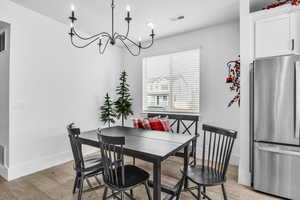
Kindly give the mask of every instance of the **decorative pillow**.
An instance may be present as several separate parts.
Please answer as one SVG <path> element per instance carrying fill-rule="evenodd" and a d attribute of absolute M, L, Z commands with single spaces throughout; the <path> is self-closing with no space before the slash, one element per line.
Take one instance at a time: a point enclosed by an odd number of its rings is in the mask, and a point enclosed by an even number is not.
<path fill-rule="evenodd" d="M 142 124 L 144 129 L 147 129 L 151 130 L 150 119 L 151 118 L 145 118 L 142 120 Z"/>
<path fill-rule="evenodd" d="M 149 119 L 150 125 L 152 130 L 164 131 L 165 130 L 162 124 L 160 119 L 156 118 L 158 119 Z"/>
<path fill-rule="evenodd" d="M 143 120 L 138 118 L 134 118 L 136 119 L 131 119 L 133 120 L 133 124 L 134 128 L 144 128 L 143 124 Z"/>
<path fill-rule="evenodd" d="M 159 119 L 162 125 L 163 129 L 163 131 L 170 132 L 171 130 L 170 123 L 168 118 L 161 118 Z"/>

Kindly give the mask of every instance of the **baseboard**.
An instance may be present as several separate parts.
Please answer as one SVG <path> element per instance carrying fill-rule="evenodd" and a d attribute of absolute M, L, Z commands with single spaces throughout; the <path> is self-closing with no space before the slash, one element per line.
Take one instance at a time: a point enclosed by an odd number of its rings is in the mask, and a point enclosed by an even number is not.
<path fill-rule="evenodd" d="M 0 176 L 7 180 L 8 180 L 8 170 L 5 166 L 1 165 L 0 166 Z"/>
<path fill-rule="evenodd" d="M 9 181 L 28 175 L 59 165 L 63 164 L 72 160 L 73 160 L 73 157 L 71 152 L 63 152 L 58 154 L 39 158 L 16 166 L 12 166 L 8 168 L 8 176 L 7 180 Z M 96 149 L 92 149 L 90 150 L 89 150 L 84 153 L 85 155 L 97 152 L 97 150 Z"/>

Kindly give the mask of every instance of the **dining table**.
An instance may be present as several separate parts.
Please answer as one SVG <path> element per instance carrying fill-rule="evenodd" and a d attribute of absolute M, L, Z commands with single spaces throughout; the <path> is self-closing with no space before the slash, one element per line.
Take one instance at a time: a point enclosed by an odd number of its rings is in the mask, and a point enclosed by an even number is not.
<path fill-rule="evenodd" d="M 188 149 L 192 142 L 196 140 L 196 136 L 192 135 L 151 130 L 141 129 L 128 127 L 118 126 L 113 127 L 87 131 L 80 134 L 80 138 L 81 142 L 87 145 L 94 147 L 99 148 L 99 144 L 97 135 L 100 131 L 104 135 L 110 136 L 121 137 L 125 136 L 124 154 L 129 156 L 143 160 L 147 162 L 153 163 L 153 181 L 150 181 L 149 185 L 153 188 L 153 200 L 161 200 L 162 192 L 169 194 L 167 196 L 171 199 L 177 194 L 180 182 L 180 181 L 173 187 L 161 185 L 161 165 L 163 161 L 172 156 L 177 152 L 184 149 L 184 162 L 183 169 L 185 173 L 187 169 L 189 162 L 189 156 Z M 187 181 L 185 180 L 184 186 L 187 187 Z"/>

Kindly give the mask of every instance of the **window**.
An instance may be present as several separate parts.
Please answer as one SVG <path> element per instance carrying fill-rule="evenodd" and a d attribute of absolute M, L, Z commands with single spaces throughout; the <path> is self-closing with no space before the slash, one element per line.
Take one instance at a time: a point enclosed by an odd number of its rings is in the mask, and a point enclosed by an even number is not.
<path fill-rule="evenodd" d="M 143 110 L 147 112 L 148 111 L 183 112 L 199 113 L 200 101 L 200 49 L 195 49 L 161 56 L 149 57 L 143 59 Z"/>

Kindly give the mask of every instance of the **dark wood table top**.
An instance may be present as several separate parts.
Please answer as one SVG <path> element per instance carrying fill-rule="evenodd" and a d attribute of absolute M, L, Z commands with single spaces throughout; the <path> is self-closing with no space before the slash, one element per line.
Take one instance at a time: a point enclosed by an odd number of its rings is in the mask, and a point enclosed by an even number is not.
<path fill-rule="evenodd" d="M 127 155 L 130 155 L 143 158 L 155 159 L 164 160 L 172 154 L 180 150 L 189 143 L 197 137 L 192 135 L 186 135 L 159 131 L 140 129 L 133 128 L 127 127 L 116 126 L 116 127 L 102 129 L 102 134 L 110 136 L 125 136 L 125 143 L 124 150 Z M 84 132 L 79 137 L 94 143 L 89 144 L 93 146 L 98 146 L 97 129 L 92 131 Z"/>

